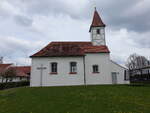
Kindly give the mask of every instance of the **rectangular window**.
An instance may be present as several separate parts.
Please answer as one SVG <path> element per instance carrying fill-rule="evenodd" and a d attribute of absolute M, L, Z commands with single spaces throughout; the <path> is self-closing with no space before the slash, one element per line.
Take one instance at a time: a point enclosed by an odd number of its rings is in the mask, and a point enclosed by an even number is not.
<path fill-rule="evenodd" d="M 100 34 L 100 29 L 97 29 L 97 34 Z"/>
<path fill-rule="evenodd" d="M 57 73 L 57 64 L 58 63 L 55 62 L 51 63 L 51 73 Z"/>
<path fill-rule="evenodd" d="M 70 73 L 72 74 L 76 74 L 77 72 L 77 63 L 75 62 L 70 62 Z"/>
<path fill-rule="evenodd" d="M 98 65 L 93 65 L 93 73 L 99 73 L 99 70 Z"/>

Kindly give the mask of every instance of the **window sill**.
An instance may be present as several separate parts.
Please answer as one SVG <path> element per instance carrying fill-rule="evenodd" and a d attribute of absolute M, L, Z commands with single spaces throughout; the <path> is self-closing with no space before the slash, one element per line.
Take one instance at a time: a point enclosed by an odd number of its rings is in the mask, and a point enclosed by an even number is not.
<path fill-rule="evenodd" d="M 52 72 L 48 74 L 52 74 L 57 75 L 59 73 L 55 72 Z"/>
<path fill-rule="evenodd" d="M 93 72 L 93 74 L 99 74 L 101 72 Z"/>
<path fill-rule="evenodd" d="M 77 72 L 71 72 L 68 74 L 77 74 Z"/>

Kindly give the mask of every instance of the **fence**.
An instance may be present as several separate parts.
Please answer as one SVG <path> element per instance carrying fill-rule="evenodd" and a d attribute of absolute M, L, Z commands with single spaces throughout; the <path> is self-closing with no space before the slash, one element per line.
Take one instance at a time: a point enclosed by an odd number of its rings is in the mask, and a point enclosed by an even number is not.
<path fill-rule="evenodd" d="M 150 83 L 150 67 L 146 68 L 142 68 L 140 69 L 128 70 L 126 73 L 126 77 L 128 74 L 130 82 L 132 83 L 141 82 L 146 83 Z"/>

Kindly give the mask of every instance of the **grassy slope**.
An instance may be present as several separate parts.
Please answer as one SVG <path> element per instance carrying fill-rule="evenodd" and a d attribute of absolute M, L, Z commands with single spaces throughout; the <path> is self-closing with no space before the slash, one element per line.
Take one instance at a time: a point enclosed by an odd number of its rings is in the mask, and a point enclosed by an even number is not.
<path fill-rule="evenodd" d="M 0 113 L 150 113 L 150 87 L 142 86 L 137 87 L 129 86 L 75 86 L 73 87 L 56 87 L 34 88 L 21 88 L 11 89 L 3 91 L 0 91 Z"/>

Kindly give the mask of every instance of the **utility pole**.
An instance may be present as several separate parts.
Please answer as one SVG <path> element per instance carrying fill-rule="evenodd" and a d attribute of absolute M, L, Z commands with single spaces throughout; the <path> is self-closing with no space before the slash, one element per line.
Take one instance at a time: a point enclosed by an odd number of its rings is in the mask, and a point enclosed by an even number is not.
<path fill-rule="evenodd" d="M 0 64 L 3 64 L 3 57 L 0 57 Z"/>

